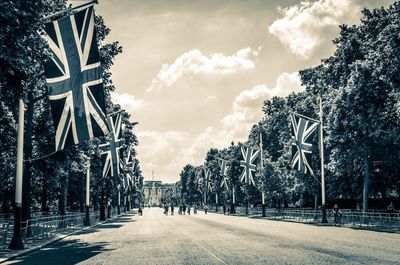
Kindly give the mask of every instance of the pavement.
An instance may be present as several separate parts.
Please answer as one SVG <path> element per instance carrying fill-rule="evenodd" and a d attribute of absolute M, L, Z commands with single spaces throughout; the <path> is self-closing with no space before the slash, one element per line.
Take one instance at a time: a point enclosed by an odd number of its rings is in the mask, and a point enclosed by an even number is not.
<path fill-rule="evenodd" d="M 274 221 L 216 214 L 183 215 L 165 216 L 162 209 L 156 208 L 145 208 L 143 216 L 128 214 L 115 219 L 111 222 L 81 231 L 36 251 L 7 262 L 4 264 L 38 264 L 42 265 L 89 264 L 205 264 L 346 264 L 400 264 L 400 235 L 396 233 L 387 233 L 354 229 L 341 227 L 317 226 L 295 223 Z"/>

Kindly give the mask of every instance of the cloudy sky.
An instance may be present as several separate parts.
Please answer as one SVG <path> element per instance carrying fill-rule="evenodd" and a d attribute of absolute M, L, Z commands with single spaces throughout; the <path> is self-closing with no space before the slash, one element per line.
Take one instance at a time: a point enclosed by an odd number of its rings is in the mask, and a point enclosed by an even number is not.
<path fill-rule="evenodd" d="M 138 153 L 145 179 L 151 179 L 151 171 L 155 170 L 155 178 L 168 182 L 177 182 L 182 167 L 188 163 L 198 165 L 203 163 L 205 154 L 210 147 L 227 147 L 230 142 L 246 140 L 251 125 L 260 120 L 262 102 L 277 94 L 283 96 L 293 91 L 302 91 L 297 71 L 318 64 L 321 58 L 328 57 L 333 51 L 331 40 L 338 34 L 338 24 L 359 24 L 360 12 L 364 6 L 370 8 L 389 4 L 394 1 L 378 0 L 327 0 L 309 1 L 287 0 L 201 0 L 186 1 L 168 0 L 100 0 L 95 12 L 104 17 L 106 23 L 112 30 L 108 41 L 118 40 L 123 47 L 123 54 L 118 56 L 112 69 L 113 78 L 117 89 L 112 98 L 132 114 L 132 119 L 139 122 L 136 131 L 140 143 Z"/>

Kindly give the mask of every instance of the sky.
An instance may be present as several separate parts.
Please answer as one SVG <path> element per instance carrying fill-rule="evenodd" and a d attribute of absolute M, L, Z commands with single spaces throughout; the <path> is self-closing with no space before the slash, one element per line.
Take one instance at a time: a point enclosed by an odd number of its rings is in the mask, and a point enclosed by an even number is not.
<path fill-rule="evenodd" d="M 313 1 L 281 0 L 180 0 L 100 0 L 95 9 L 97 14 L 102 16 L 111 32 L 106 41 L 117 41 L 123 46 L 123 53 L 118 56 L 111 70 L 116 89 L 111 98 L 131 114 L 131 120 L 140 122 L 135 131 L 139 141 L 138 156 L 145 180 L 151 179 L 154 168 L 155 179 L 170 183 L 178 181 L 180 172 L 186 164 L 203 165 L 206 153 L 211 147 L 226 148 L 231 142 L 246 141 L 251 127 L 262 118 L 262 103 L 274 96 L 285 96 L 292 92 L 303 91 L 298 74 L 299 70 L 317 65 L 321 59 L 328 57 L 335 51 L 332 41 L 338 34 L 340 24 L 359 24 L 362 8 L 387 7 L 394 0 L 317 0 Z M 74 6 L 84 1 L 70 1 Z"/>

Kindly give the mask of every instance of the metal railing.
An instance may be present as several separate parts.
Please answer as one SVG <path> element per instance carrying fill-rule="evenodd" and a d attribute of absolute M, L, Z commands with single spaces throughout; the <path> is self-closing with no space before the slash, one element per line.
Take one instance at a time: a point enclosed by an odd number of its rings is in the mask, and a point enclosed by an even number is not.
<path fill-rule="evenodd" d="M 82 228 L 85 220 L 85 213 L 69 213 L 65 215 L 51 214 L 32 214 L 32 218 L 22 224 L 21 234 L 24 242 L 31 242 L 36 240 L 54 236 L 55 234 L 72 232 Z M 6 248 L 9 244 L 13 235 L 14 221 L 13 216 L 9 216 L 8 218 L 0 218 L 0 248 Z M 100 222 L 100 211 L 91 211 L 89 216 L 90 224 L 94 225 Z M 113 208 L 111 211 L 111 217 L 117 216 L 117 210 Z M 106 215 L 107 217 L 107 210 Z"/>
<path fill-rule="evenodd" d="M 372 228 L 378 228 L 394 230 L 400 230 L 400 212 L 390 213 L 382 211 L 369 211 L 365 213 L 348 209 L 346 209 L 341 211 L 341 224 L 348 226 Z M 303 209 L 272 209 L 268 208 L 265 213 L 267 219 L 293 221 L 307 223 L 320 223 L 322 218 L 322 214 L 321 210 Z M 262 206 L 251 208 L 248 209 L 248 216 L 262 216 Z M 235 215 L 244 216 L 246 215 L 246 208 L 239 206 L 235 208 Z M 331 210 L 327 209 L 327 217 L 328 223 L 334 223 L 334 216 Z M 218 208 L 218 212 L 222 212 L 222 207 Z M 210 208 L 211 212 L 216 208 Z"/>

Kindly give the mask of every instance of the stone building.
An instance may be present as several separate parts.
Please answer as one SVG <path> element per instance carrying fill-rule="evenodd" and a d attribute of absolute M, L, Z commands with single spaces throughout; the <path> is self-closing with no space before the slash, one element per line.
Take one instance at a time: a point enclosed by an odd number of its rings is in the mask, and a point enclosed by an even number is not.
<path fill-rule="evenodd" d="M 157 181 L 151 180 L 153 181 L 145 181 L 143 186 L 144 198 L 144 204 L 146 205 L 155 206 L 159 206 L 165 203 L 169 203 L 171 200 L 173 196 L 174 185 L 170 184 L 162 183 L 162 181 Z"/>

